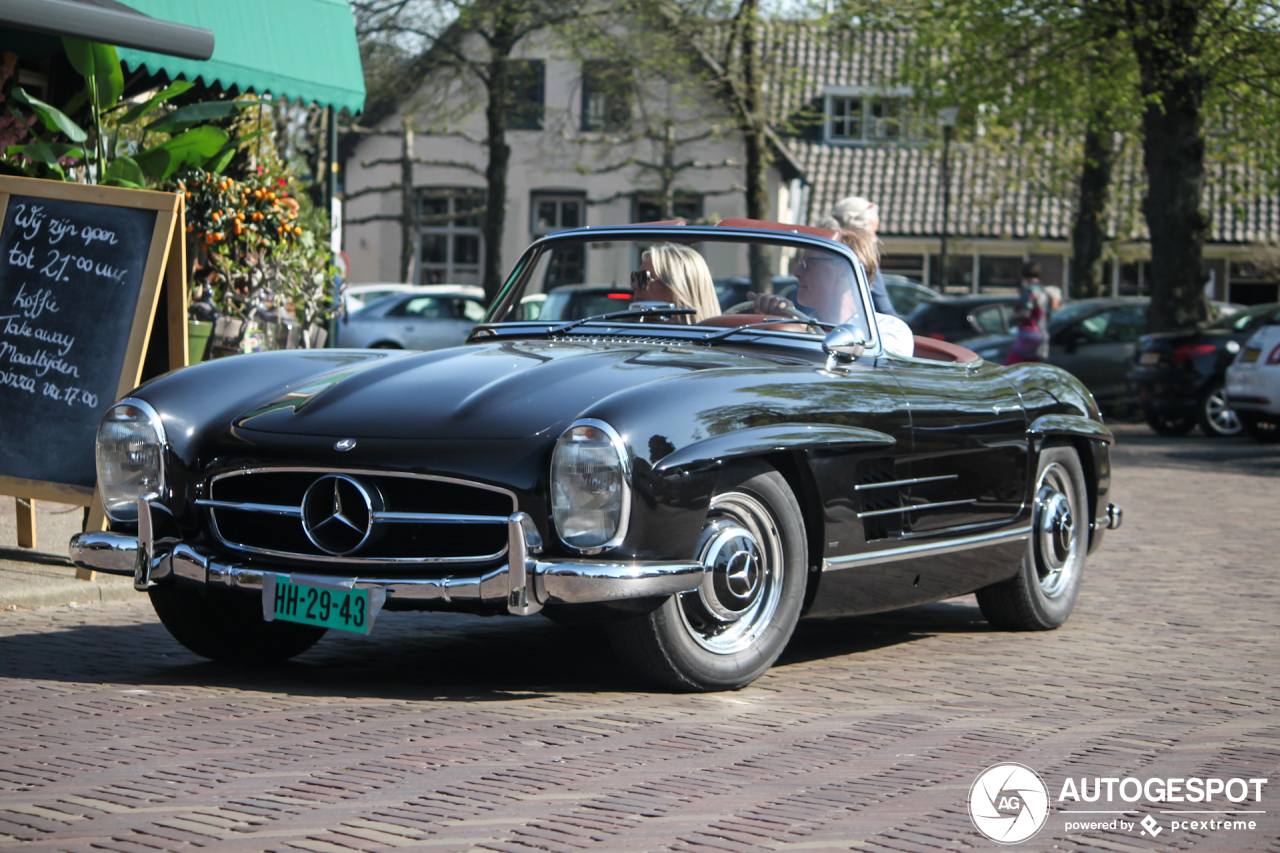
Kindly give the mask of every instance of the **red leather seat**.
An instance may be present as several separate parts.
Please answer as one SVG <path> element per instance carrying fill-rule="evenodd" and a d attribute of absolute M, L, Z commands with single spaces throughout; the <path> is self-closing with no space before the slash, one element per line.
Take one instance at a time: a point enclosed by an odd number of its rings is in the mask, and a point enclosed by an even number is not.
<path fill-rule="evenodd" d="M 956 344 L 936 339 L 919 336 L 914 336 L 914 357 L 956 363 L 969 363 L 980 361 L 981 357 L 976 352 Z"/>

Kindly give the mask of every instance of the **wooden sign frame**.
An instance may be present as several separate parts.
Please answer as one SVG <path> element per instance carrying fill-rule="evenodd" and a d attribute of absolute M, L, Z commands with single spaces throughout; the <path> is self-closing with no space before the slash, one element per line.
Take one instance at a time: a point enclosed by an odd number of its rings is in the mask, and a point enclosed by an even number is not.
<path fill-rule="evenodd" d="M 0 228 L 4 222 L 12 195 L 97 204 L 125 208 L 156 210 L 157 214 L 131 327 L 123 366 L 115 392 L 116 400 L 140 384 L 162 288 L 167 295 L 168 366 L 171 370 L 188 365 L 185 211 L 182 194 L 23 178 L 0 176 Z M 105 528 L 105 515 L 98 489 L 76 485 L 0 475 L 0 494 L 17 497 L 18 546 L 35 548 L 36 542 L 34 499 L 90 507 L 87 530 L 100 530 Z M 91 580 L 94 573 L 78 569 L 77 577 Z"/>

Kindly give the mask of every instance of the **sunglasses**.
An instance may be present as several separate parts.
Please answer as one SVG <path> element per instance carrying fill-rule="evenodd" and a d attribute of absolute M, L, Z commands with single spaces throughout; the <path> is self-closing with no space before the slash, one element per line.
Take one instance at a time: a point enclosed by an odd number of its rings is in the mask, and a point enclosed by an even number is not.
<path fill-rule="evenodd" d="M 651 283 L 662 283 L 648 269 L 641 269 L 631 272 L 630 278 L 632 289 L 637 292 L 645 291 Z"/>

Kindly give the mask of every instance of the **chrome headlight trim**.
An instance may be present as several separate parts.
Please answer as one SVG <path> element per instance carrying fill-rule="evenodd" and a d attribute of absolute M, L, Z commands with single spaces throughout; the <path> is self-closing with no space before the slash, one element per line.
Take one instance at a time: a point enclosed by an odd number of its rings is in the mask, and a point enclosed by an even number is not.
<path fill-rule="evenodd" d="M 618 526 L 613 536 L 603 544 L 584 548 L 568 543 L 561 534 L 558 523 L 555 518 L 554 495 L 548 495 L 553 525 L 556 530 L 557 537 L 565 547 L 576 553 L 586 555 L 594 555 L 615 547 L 623 542 L 628 531 L 632 501 L 632 470 L 625 443 L 620 433 L 609 424 L 601 420 L 593 418 L 581 418 L 570 424 L 557 440 L 556 449 L 564 436 L 576 428 L 587 426 L 599 429 L 605 433 L 618 457 L 621 474 L 621 506 Z M 555 477 L 554 450 L 550 476 Z M 554 490 L 555 486 L 553 478 L 549 487 Z"/>
<path fill-rule="evenodd" d="M 163 498 L 167 490 L 167 477 L 166 458 L 168 454 L 169 446 L 161 417 L 157 410 L 144 400 L 138 398 L 126 397 L 116 402 L 106 410 L 98 427 L 101 431 L 101 425 L 114 410 L 122 406 L 132 406 L 143 412 L 149 425 L 155 434 L 159 448 L 158 459 L 159 465 L 157 490 L 153 493 L 137 497 L 154 497 Z M 119 518 L 106 508 L 107 502 L 103 499 L 104 510 L 108 518 L 119 523 L 135 523 L 137 518 Z M 95 447 L 95 470 L 97 467 L 97 456 Z M 98 438 L 95 434 L 95 445 Z"/>

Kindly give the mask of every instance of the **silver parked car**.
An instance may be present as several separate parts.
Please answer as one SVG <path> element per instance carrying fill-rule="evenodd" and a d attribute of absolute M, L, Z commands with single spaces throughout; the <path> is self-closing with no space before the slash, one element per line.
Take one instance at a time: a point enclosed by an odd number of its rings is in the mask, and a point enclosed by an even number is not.
<path fill-rule="evenodd" d="M 434 350 L 462 344 L 474 325 L 485 315 L 483 299 L 469 292 L 460 290 L 456 292 L 438 291 L 427 294 L 416 292 L 396 294 L 382 298 L 353 314 L 347 315 L 339 321 L 336 344 L 340 348 L 368 348 Z"/>

